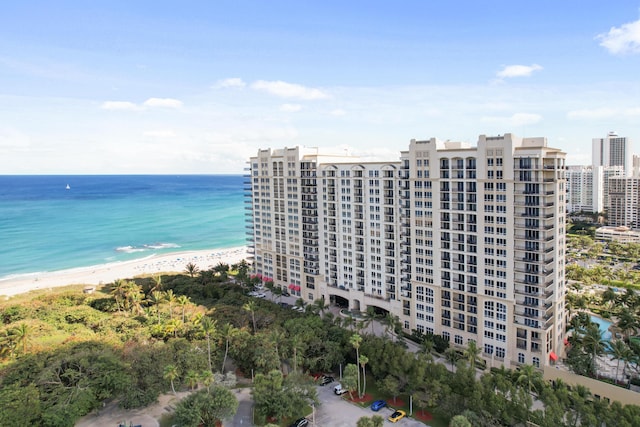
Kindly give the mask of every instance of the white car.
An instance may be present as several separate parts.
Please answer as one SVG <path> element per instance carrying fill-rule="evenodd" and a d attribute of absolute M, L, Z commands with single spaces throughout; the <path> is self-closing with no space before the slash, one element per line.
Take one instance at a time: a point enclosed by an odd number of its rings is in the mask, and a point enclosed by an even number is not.
<path fill-rule="evenodd" d="M 266 294 L 261 292 L 256 292 L 254 296 L 258 298 L 265 298 L 266 296 Z"/>

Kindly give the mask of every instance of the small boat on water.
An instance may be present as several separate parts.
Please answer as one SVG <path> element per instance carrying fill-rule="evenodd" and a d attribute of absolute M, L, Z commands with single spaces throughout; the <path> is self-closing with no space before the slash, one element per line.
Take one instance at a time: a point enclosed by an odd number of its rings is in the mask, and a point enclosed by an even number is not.
<path fill-rule="evenodd" d="M 69 184 L 67 184 L 65 189 L 67 190 L 71 190 L 69 189 L 71 188 Z"/>

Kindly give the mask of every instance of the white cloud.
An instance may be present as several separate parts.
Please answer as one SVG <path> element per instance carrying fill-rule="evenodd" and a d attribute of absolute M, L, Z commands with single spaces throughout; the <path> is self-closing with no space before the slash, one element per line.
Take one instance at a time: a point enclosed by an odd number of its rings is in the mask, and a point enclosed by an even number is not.
<path fill-rule="evenodd" d="M 176 136 L 176 133 L 170 130 L 154 130 L 150 131 L 146 131 L 142 134 L 147 137 L 158 138 L 172 138 Z"/>
<path fill-rule="evenodd" d="M 334 116 L 344 116 L 347 114 L 345 110 L 341 109 L 335 109 L 331 111 L 330 114 Z"/>
<path fill-rule="evenodd" d="M 298 104 L 283 104 L 282 106 L 281 104 L 280 110 L 284 112 L 297 112 L 301 110 L 302 108 L 302 106 Z"/>
<path fill-rule="evenodd" d="M 543 69 L 543 67 L 537 64 L 534 64 L 529 66 L 525 65 L 513 65 L 505 66 L 502 70 L 497 73 L 497 77 L 502 79 L 502 78 L 525 77 L 529 77 L 534 71 L 538 71 Z"/>
<path fill-rule="evenodd" d="M 310 100 L 325 99 L 329 97 L 327 94 L 319 89 L 306 87 L 301 85 L 289 83 L 281 81 L 270 81 L 258 80 L 251 85 L 252 88 L 256 90 L 264 91 L 273 95 L 284 98 L 294 98 L 306 100 Z"/>
<path fill-rule="evenodd" d="M 173 108 L 181 108 L 183 104 L 182 101 L 176 99 L 170 98 L 149 98 L 142 104 L 146 107 L 150 107 Z"/>
<path fill-rule="evenodd" d="M 615 109 L 609 108 L 600 108 L 598 109 L 586 109 L 569 111 L 567 114 L 567 118 L 573 120 L 579 120 L 584 119 L 589 120 L 596 119 L 609 118 L 614 117 L 617 113 Z"/>
<path fill-rule="evenodd" d="M 246 86 L 246 83 L 240 78 L 229 78 L 221 80 L 220 80 L 212 87 L 215 88 L 242 88 Z"/>
<path fill-rule="evenodd" d="M 482 118 L 482 121 L 487 122 L 499 123 L 503 124 L 507 126 L 516 126 L 529 125 L 538 123 L 542 120 L 542 116 L 538 114 L 530 113 L 516 113 L 508 117 L 494 116 L 487 116 Z"/>
<path fill-rule="evenodd" d="M 630 23 L 623 24 L 621 27 L 612 27 L 608 33 L 603 33 L 596 36 L 596 39 L 600 41 L 600 45 L 607 49 L 610 53 L 615 55 L 634 54 L 640 53 L 640 19 Z"/>
<path fill-rule="evenodd" d="M 567 112 L 567 118 L 574 120 L 590 120 L 599 119 L 622 118 L 634 118 L 640 116 L 640 107 L 635 107 L 623 109 L 618 109 L 603 107 L 604 108 L 589 109 L 575 110 Z"/>
<path fill-rule="evenodd" d="M 0 127 L 0 149 L 6 148 L 11 149 L 21 149 L 28 148 L 31 144 L 30 138 L 26 134 L 14 128 L 4 127 Z"/>
<path fill-rule="evenodd" d="M 513 126 L 517 126 L 534 124 L 538 123 L 542 120 L 542 116 L 538 114 L 524 113 L 516 113 L 509 118 Z"/>
<path fill-rule="evenodd" d="M 111 110 L 120 110 L 133 111 L 138 110 L 141 108 L 135 104 L 131 102 L 125 101 L 105 101 L 101 106 L 102 109 Z"/>

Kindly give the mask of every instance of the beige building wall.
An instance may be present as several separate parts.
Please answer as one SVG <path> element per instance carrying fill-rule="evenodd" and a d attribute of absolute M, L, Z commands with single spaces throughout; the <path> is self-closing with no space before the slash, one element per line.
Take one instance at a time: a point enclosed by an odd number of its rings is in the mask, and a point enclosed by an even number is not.
<path fill-rule="evenodd" d="M 570 386 L 575 386 L 580 385 L 588 388 L 592 394 L 596 399 L 607 399 L 610 401 L 617 401 L 624 405 L 638 405 L 639 397 L 637 392 L 623 388 L 604 382 L 594 379 L 574 374 L 566 370 L 560 369 L 550 366 L 545 366 L 543 373 L 543 378 L 547 381 L 554 381 L 559 379 Z"/>

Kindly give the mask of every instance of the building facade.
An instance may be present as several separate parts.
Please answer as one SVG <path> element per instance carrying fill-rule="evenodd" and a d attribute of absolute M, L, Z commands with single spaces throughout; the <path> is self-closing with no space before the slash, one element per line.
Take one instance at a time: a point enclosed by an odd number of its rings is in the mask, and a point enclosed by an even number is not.
<path fill-rule="evenodd" d="M 592 165 L 607 167 L 620 166 L 624 168 L 626 174 L 630 174 L 633 160 L 633 155 L 631 149 L 631 141 L 626 137 L 621 137 L 615 132 L 609 132 L 606 138 L 592 138 Z"/>
<path fill-rule="evenodd" d="M 550 364 L 563 352 L 565 319 L 564 304 L 564 276 L 566 189 L 565 153 L 548 146 L 545 138 L 521 138 L 507 134 L 493 137 L 480 136 L 476 148 L 463 143 L 412 140 L 407 151 L 399 152 L 399 161 L 365 163 L 354 158 L 321 156 L 317 153 L 303 153 L 300 149 L 262 150 L 250 160 L 252 237 L 255 250 L 255 272 L 273 280 L 276 286 L 291 289 L 308 302 L 320 298 L 345 304 L 352 310 L 365 311 L 368 307 L 397 316 L 404 330 L 440 334 L 461 350 L 474 340 L 489 365 Z"/>
<path fill-rule="evenodd" d="M 598 179 L 598 171 L 602 172 L 602 168 L 595 168 L 591 166 L 567 166 L 567 213 L 584 212 L 590 213 L 603 211 L 598 209 L 597 201 L 598 199 L 598 194 L 602 194 L 602 179 Z"/>

